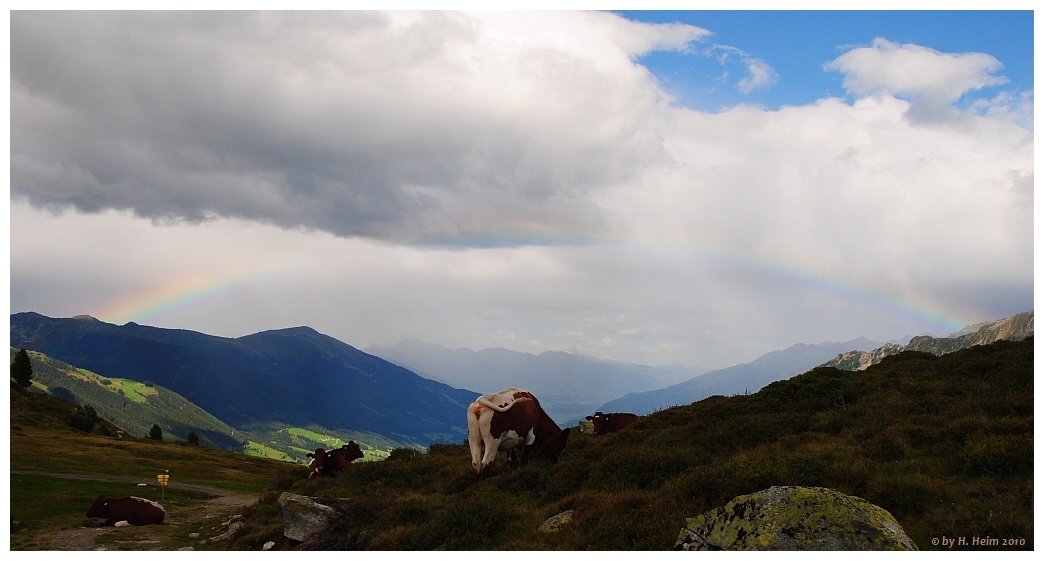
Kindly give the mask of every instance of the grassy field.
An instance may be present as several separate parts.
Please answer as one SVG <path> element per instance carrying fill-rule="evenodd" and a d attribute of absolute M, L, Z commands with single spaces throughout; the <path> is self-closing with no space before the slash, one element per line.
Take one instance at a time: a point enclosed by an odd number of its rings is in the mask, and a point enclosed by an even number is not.
<path fill-rule="evenodd" d="M 291 427 L 286 430 L 291 435 L 309 440 L 318 446 L 328 449 L 337 449 L 348 442 L 339 437 L 316 432 L 312 430 L 296 427 Z M 388 457 L 390 450 L 377 448 L 363 441 L 359 441 L 358 443 L 365 456 L 358 461 L 374 461 L 383 460 Z M 297 448 L 295 449 L 306 453 L 315 451 L 312 449 Z"/>
<path fill-rule="evenodd" d="M 392 448 L 380 448 L 371 442 L 382 442 L 387 445 L 382 439 L 371 439 L 364 435 L 355 437 L 343 434 L 335 434 L 327 429 L 294 427 L 278 428 L 267 428 L 254 426 L 251 434 L 257 439 L 251 439 L 243 451 L 247 454 L 307 464 L 307 454 L 314 452 L 315 448 L 336 449 L 351 440 L 357 441 L 364 455 L 360 462 L 383 460 L 387 458 Z"/>
<path fill-rule="evenodd" d="M 294 458 L 284 452 L 275 449 L 254 441 L 250 439 L 247 443 L 244 453 L 250 456 L 256 456 L 290 462 L 295 462 Z"/>
<path fill-rule="evenodd" d="M 65 426 L 62 420 L 69 406 L 65 401 L 38 395 L 28 396 L 12 391 L 10 440 L 11 518 L 18 523 L 19 531 L 11 534 L 11 550 L 48 549 L 42 539 L 55 533 L 85 526 L 97 526 L 100 521 L 86 518 L 85 513 L 97 496 L 137 496 L 161 502 L 175 523 L 159 525 L 146 531 L 157 532 L 165 550 L 194 544 L 187 536 L 193 529 L 200 530 L 206 525 L 204 502 L 212 493 L 177 486 L 185 485 L 215 488 L 229 494 L 255 499 L 281 478 L 304 478 L 308 474 L 305 467 L 285 462 L 185 444 L 80 433 Z M 141 528 L 114 530 L 111 540 L 140 538 Z M 168 472 L 173 486 L 159 488 L 156 475 Z"/>

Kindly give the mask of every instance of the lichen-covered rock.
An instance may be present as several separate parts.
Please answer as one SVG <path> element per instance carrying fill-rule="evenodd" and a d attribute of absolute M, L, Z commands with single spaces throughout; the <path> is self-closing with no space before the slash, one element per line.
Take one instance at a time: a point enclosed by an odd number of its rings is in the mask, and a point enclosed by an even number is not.
<path fill-rule="evenodd" d="M 559 531 L 561 527 L 571 522 L 574 510 L 567 510 L 549 518 L 543 522 L 539 528 L 539 531 L 546 533 L 553 533 Z"/>
<path fill-rule="evenodd" d="M 677 550 L 917 550 L 916 546 L 889 512 L 862 499 L 823 487 L 774 487 L 755 493 L 737 497 L 724 506 L 687 520 L 675 545 Z"/>

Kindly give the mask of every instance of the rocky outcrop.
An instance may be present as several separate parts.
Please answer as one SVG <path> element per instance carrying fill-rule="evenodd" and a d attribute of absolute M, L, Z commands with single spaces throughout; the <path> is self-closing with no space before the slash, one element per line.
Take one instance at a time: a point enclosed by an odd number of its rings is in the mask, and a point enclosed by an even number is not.
<path fill-rule="evenodd" d="M 870 366 L 879 362 L 884 358 L 898 353 L 904 350 L 902 346 L 894 343 L 888 343 L 870 352 L 855 350 L 843 353 L 831 361 L 824 364 L 823 366 L 830 366 L 841 370 L 856 371 L 860 371 L 864 370 Z"/>
<path fill-rule="evenodd" d="M 675 550 L 823 550 L 917 550 L 916 546 L 894 518 L 885 510 L 862 499 L 823 487 L 774 487 L 755 493 L 737 497 L 724 506 L 688 520 L 675 545 Z"/>
<path fill-rule="evenodd" d="M 924 336 L 915 337 L 906 345 L 905 350 L 915 350 L 940 355 L 977 345 L 985 345 L 1001 340 L 1008 340 L 1017 341 L 1033 335 L 1033 311 L 1031 310 L 1003 320 L 998 321 L 981 326 L 974 332 L 946 338 L 936 338 Z"/>
<path fill-rule="evenodd" d="M 1033 336 L 1033 309 L 1006 319 L 974 326 L 950 337 L 941 337 L 919 336 L 913 337 L 905 347 L 890 343 L 869 352 L 855 350 L 841 354 L 821 366 L 832 367 L 842 370 L 860 371 L 880 362 L 883 358 L 905 351 L 918 351 L 941 355 L 978 345 L 986 345 L 1001 340 L 1018 341 Z"/>

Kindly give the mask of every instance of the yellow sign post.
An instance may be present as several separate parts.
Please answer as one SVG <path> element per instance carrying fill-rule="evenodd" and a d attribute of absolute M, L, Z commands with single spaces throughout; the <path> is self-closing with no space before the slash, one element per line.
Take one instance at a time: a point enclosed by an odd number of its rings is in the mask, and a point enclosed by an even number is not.
<path fill-rule="evenodd" d="M 169 478 L 169 473 L 166 473 L 157 475 L 158 484 L 161 486 L 161 500 L 163 500 L 165 493 L 165 488 L 168 484 Z"/>

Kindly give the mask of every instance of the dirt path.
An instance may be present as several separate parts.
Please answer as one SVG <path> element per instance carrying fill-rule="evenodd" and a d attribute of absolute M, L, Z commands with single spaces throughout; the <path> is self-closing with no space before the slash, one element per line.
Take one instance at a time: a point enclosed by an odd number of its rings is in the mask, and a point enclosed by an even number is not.
<path fill-rule="evenodd" d="M 115 550 L 170 550 L 191 547 L 195 549 L 221 549 L 214 544 L 228 537 L 235 528 L 235 517 L 257 501 L 257 497 L 249 496 L 210 486 L 182 483 L 170 483 L 169 487 L 207 495 L 205 499 L 190 500 L 175 510 L 171 509 L 163 524 L 134 527 L 88 527 L 60 530 L 42 539 L 51 549 L 66 551 Z M 12 471 L 11 474 L 24 474 L 69 479 L 127 483 L 138 483 L 141 478 L 99 477 L 76 474 Z"/>

